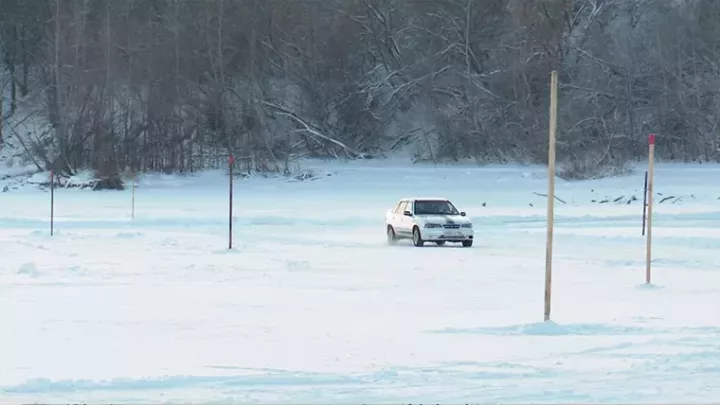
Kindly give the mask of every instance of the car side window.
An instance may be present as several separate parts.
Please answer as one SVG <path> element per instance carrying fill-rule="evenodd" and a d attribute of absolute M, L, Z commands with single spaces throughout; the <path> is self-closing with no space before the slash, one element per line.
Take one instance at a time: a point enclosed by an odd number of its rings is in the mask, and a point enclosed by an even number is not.
<path fill-rule="evenodd" d="M 396 206 L 394 210 L 393 209 L 393 213 L 397 214 L 402 213 L 401 208 L 404 202 L 405 201 L 400 201 Z"/>
<path fill-rule="evenodd" d="M 407 202 L 405 201 L 401 201 L 396 209 L 396 213 L 400 215 L 402 215 L 405 210 L 406 210 Z"/>

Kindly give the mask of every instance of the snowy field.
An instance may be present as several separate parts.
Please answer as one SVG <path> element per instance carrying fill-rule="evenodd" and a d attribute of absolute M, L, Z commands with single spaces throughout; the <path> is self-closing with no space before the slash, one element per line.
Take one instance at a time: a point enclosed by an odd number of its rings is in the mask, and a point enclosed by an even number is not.
<path fill-rule="evenodd" d="M 293 182 L 275 179 L 238 180 L 235 185 L 235 250 L 227 251 L 227 181 L 221 172 L 188 177 L 147 176 L 139 181 L 136 218 L 130 221 L 131 193 L 62 189 L 56 192 L 56 235 L 49 237 L 49 192 L 27 187 L 0 194 L 0 403 L 38 402 L 153 403 L 165 402 L 288 403 L 510 402 L 515 403 L 720 402 L 720 189 L 716 187 L 720 166 L 658 165 L 656 177 L 657 200 L 673 197 L 656 206 L 653 285 L 644 285 L 644 239 L 641 235 L 643 170 L 622 178 L 557 184 L 556 222 L 553 323 L 542 323 L 545 237 L 545 198 L 534 194 L 547 192 L 544 167 L 421 167 L 379 162 L 345 164 L 311 163 L 322 176 L 315 181 Z M 476 241 L 472 248 L 400 245 L 386 246 L 383 215 L 400 198 L 419 194 L 447 196 L 475 221 Z"/>

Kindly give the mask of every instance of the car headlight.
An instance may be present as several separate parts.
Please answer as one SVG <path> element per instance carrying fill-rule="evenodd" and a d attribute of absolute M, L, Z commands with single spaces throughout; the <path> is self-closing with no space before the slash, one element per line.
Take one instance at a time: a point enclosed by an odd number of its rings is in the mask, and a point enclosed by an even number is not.
<path fill-rule="evenodd" d="M 423 226 L 426 228 L 440 228 L 443 226 L 440 224 L 428 223 Z"/>
<path fill-rule="evenodd" d="M 473 228 L 472 224 L 462 224 L 461 227 L 464 228 Z"/>

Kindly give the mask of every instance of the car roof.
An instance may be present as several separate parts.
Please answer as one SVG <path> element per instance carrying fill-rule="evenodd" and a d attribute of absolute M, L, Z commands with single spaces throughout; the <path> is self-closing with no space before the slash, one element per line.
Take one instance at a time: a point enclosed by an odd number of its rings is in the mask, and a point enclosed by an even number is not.
<path fill-rule="evenodd" d="M 404 198 L 400 200 L 403 201 L 414 201 L 418 200 L 425 201 L 449 201 L 449 199 L 441 197 L 411 197 L 407 198 Z"/>

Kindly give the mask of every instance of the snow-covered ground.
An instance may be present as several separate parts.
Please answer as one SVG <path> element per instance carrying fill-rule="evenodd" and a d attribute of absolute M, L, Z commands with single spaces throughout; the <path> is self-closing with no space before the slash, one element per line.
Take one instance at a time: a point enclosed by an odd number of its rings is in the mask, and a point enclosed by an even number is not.
<path fill-rule="evenodd" d="M 542 323 L 545 250 L 545 197 L 547 179 L 543 167 L 419 167 L 383 162 L 345 164 L 307 163 L 326 174 L 314 181 L 293 182 L 265 179 L 238 180 L 235 184 L 234 250 L 227 250 L 227 178 L 220 172 L 188 177 L 146 176 L 139 181 L 135 220 L 130 219 L 131 192 L 98 192 L 74 189 L 56 190 L 56 236 L 49 237 L 49 192 L 27 187 L 0 194 L 0 402 L 241 402 L 283 403 L 498 402 L 526 403 L 575 402 L 720 402 L 720 190 L 715 186 L 720 166 L 658 165 L 655 190 L 669 199 L 655 207 L 653 285 L 645 286 L 644 239 L 641 234 L 643 172 L 623 178 L 557 184 L 556 222 L 553 323 Z M 399 198 L 418 194 L 447 196 L 474 219 L 478 238 L 473 248 L 386 246 L 383 215 Z"/>

